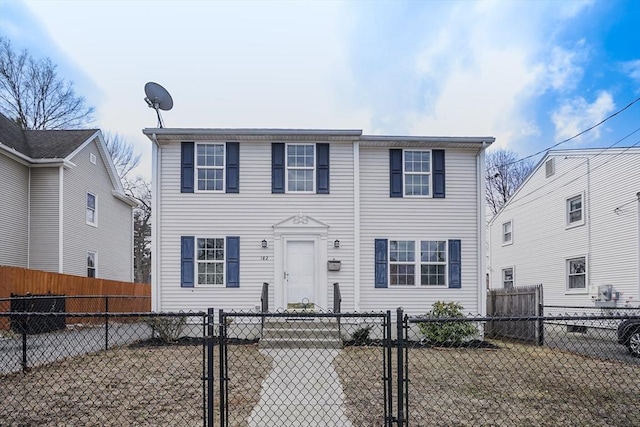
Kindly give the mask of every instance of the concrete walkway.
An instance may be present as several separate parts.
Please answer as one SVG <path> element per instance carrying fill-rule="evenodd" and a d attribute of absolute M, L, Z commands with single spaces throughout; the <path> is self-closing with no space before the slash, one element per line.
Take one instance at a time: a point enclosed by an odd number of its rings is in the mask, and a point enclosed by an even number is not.
<path fill-rule="evenodd" d="M 340 350 L 334 349 L 261 349 L 260 352 L 271 357 L 273 361 L 273 368 L 268 377 L 263 381 L 260 400 L 248 418 L 249 427 L 270 426 L 307 426 L 314 427 L 337 426 L 352 427 L 351 422 L 346 417 L 344 405 L 344 394 L 337 374 L 332 363 Z"/>

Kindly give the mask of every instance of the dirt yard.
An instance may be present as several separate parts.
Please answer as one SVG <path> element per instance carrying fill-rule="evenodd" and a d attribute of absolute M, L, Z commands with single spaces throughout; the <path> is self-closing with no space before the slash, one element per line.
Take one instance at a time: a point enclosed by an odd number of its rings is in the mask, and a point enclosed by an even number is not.
<path fill-rule="evenodd" d="M 587 357 L 549 348 L 498 343 L 498 349 L 453 349 L 419 348 L 409 350 L 409 420 L 411 426 L 554 426 L 561 425 L 640 426 L 640 366 Z M 68 359 L 22 373 L 0 376 L 0 426 L 60 426 L 73 425 L 102 426 L 199 426 L 203 424 L 203 386 L 202 345 L 193 344 L 166 346 L 130 346 Z M 345 393 L 347 412 L 354 426 L 382 426 L 384 417 L 382 366 L 382 347 L 345 347 L 334 361 Z M 228 346 L 230 382 L 229 388 L 230 426 L 246 425 L 246 420 L 259 398 L 262 381 L 270 371 L 271 361 L 258 351 L 257 344 Z M 219 373 L 219 353 L 216 347 L 215 364 L 217 396 Z M 217 398 L 215 418 L 219 419 Z"/>

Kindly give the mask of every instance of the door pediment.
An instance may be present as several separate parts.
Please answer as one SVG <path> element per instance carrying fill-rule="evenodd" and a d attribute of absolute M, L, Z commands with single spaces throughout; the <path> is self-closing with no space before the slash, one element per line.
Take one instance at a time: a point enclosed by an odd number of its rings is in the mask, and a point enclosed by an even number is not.
<path fill-rule="evenodd" d="M 311 230 L 309 229 L 326 230 L 330 227 L 328 225 L 309 216 L 299 213 L 273 225 L 273 228 L 277 230 L 280 229 L 298 229 Z"/>

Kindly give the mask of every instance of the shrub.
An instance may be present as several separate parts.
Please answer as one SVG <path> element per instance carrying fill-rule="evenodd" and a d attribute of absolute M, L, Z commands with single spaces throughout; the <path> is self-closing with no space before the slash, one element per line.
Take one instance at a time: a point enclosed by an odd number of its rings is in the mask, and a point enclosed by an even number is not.
<path fill-rule="evenodd" d="M 365 344 L 370 342 L 370 332 L 372 328 L 370 325 L 369 326 L 361 327 L 356 330 L 353 334 L 352 337 L 353 341 L 357 344 Z"/>
<path fill-rule="evenodd" d="M 436 345 L 456 345 L 477 334 L 477 330 L 475 326 L 469 322 L 465 321 L 452 321 L 448 322 L 424 322 L 418 323 L 419 329 L 427 341 Z M 432 310 L 427 313 L 425 317 L 436 318 L 465 318 L 462 312 L 463 306 L 457 303 L 437 301 L 432 305 Z"/>
<path fill-rule="evenodd" d="M 152 337 L 157 338 L 164 343 L 170 344 L 176 342 L 181 336 L 185 326 L 186 326 L 186 317 L 182 316 L 177 317 L 151 317 L 146 320 L 147 325 L 151 326 L 152 332 Z"/>

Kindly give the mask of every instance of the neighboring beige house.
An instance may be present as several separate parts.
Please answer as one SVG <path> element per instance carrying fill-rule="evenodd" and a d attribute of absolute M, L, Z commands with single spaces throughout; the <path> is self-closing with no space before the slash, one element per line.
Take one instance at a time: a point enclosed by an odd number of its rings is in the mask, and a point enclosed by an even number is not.
<path fill-rule="evenodd" d="M 546 313 L 567 312 L 567 306 L 609 308 L 639 305 L 640 297 L 640 147 L 624 148 L 551 150 L 541 161 L 501 210 L 490 222 L 490 279 L 492 288 L 507 288 L 524 285 L 543 284 L 545 305 L 563 307 L 546 309 Z"/>
<path fill-rule="evenodd" d="M 323 311 L 333 309 L 333 283 L 340 283 L 343 311 L 393 310 L 401 306 L 410 314 L 426 313 L 437 300 L 460 302 L 468 313 L 483 313 L 486 300 L 484 243 L 484 149 L 494 141 L 492 137 L 364 136 L 360 130 L 282 129 L 177 129 L 143 129 L 153 144 L 152 305 L 154 311 L 221 309 L 255 310 L 260 304 L 262 284 L 268 282 L 270 310 L 294 308 L 303 302 Z"/>
<path fill-rule="evenodd" d="M 123 281 L 133 281 L 133 230 L 132 209 L 137 203 L 126 196 L 112 160 L 108 153 L 100 130 L 23 130 L 4 116 L 0 114 L 0 265 L 4 265 Z"/>

